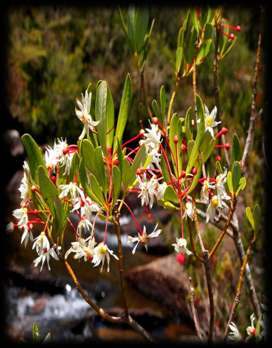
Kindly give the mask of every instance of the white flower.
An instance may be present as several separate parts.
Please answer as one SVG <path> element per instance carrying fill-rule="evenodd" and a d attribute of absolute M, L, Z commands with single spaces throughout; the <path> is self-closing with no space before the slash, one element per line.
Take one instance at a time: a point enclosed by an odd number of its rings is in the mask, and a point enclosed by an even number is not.
<path fill-rule="evenodd" d="M 161 170 L 160 162 L 161 160 L 161 153 L 157 152 L 154 149 L 153 151 L 148 154 L 151 156 L 151 160 L 150 164 L 146 167 L 149 169 L 159 169 Z"/>
<path fill-rule="evenodd" d="M 157 197 L 156 195 L 157 200 L 159 200 L 163 199 L 165 191 L 167 187 L 167 186 L 166 182 L 161 182 L 163 183 L 159 183 L 157 191 Z"/>
<path fill-rule="evenodd" d="M 162 231 L 161 229 L 157 229 L 158 225 L 157 223 L 153 230 L 148 236 L 146 232 L 146 227 L 144 224 L 143 228 L 142 233 L 138 233 L 138 235 L 139 236 L 135 237 L 128 236 L 128 244 L 136 243 L 132 251 L 132 254 L 135 254 L 138 244 L 140 243 L 144 245 L 146 250 L 147 250 L 147 245 L 150 239 L 158 237 Z"/>
<path fill-rule="evenodd" d="M 66 251 L 65 255 L 65 259 L 67 259 L 70 253 L 74 253 L 74 259 L 79 259 L 83 257 L 85 262 L 86 261 L 90 261 L 93 259 L 94 249 L 96 243 L 93 237 L 91 237 L 91 236 L 86 239 L 82 238 L 80 238 L 75 242 L 70 243 L 72 244 L 71 248 Z"/>
<path fill-rule="evenodd" d="M 91 230 L 93 226 L 89 220 L 87 218 L 83 217 L 80 221 L 77 227 L 77 230 L 81 236 L 82 231 L 86 231 L 90 229 Z"/>
<path fill-rule="evenodd" d="M 151 128 L 146 128 L 145 131 L 144 135 L 144 139 L 140 140 L 139 142 L 140 146 L 145 145 L 147 153 L 153 155 L 153 154 L 158 152 L 160 146 L 161 140 L 161 132 L 157 124 L 151 124 Z"/>
<path fill-rule="evenodd" d="M 39 255 L 33 262 L 34 262 L 34 266 L 37 267 L 41 262 L 41 265 L 40 272 L 43 268 L 44 262 L 47 261 L 47 265 L 49 270 L 51 270 L 49 263 L 50 257 L 54 258 L 55 260 L 59 260 L 58 256 L 54 248 L 53 247 L 49 249 L 41 251 Z"/>
<path fill-rule="evenodd" d="M 188 217 L 192 220 L 194 220 L 195 214 L 195 208 L 192 202 L 193 201 L 187 201 L 185 204 L 185 210 L 183 216 L 183 218 Z"/>
<path fill-rule="evenodd" d="M 233 341 L 238 341 L 242 339 L 241 335 L 235 323 L 233 322 L 232 321 L 229 325 L 229 329 L 230 329 L 228 336 L 229 339 Z"/>
<path fill-rule="evenodd" d="M 46 167 L 52 169 L 53 169 L 61 162 L 63 166 L 63 162 L 67 155 L 64 155 L 63 152 L 68 146 L 67 142 L 61 138 L 62 139 L 57 139 L 54 143 L 53 147 L 49 146 L 46 147 L 45 156 L 44 154 L 45 158 Z"/>
<path fill-rule="evenodd" d="M 210 222 L 208 221 L 213 221 L 216 215 L 217 211 L 217 209 L 219 210 L 223 210 L 224 208 L 228 208 L 227 204 L 222 200 L 220 196 L 216 195 L 213 195 L 211 199 L 206 212 L 206 223 Z"/>
<path fill-rule="evenodd" d="M 75 112 L 80 121 L 83 123 L 84 127 L 82 132 L 80 136 L 79 137 L 80 140 L 83 139 L 86 134 L 89 135 L 89 130 L 93 131 L 95 126 L 96 127 L 99 123 L 101 121 L 93 121 L 93 120 L 90 114 L 91 103 L 92 93 L 88 93 L 87 89 L 84 94 L 86 95 L 81 94 L 82 96 L 81 103 L 78 99 L 76 100 L 78 108 L 79 109 L 75 108 Z"/>
<path fill-rule="evenodd" d="M 72 201 L 73 209 L 70 211 L 73 212 L 77 210 L 81 211 L 80 212 L 80 215 L 89 218 L 91 217 L 92 213 L 98 212 L 100 209 L 100 208 L 97 203 L 93 202 L 89 197 L 84 197 L 84 199 L 80 198 L 82 197 L 77 197 Z"/>
<path fill-rule="evenodd" d="M 185 253 L 188 255 L 191 255 L 192 253 L 187 247 L 187 240 L 183 238 L 176 238 L 176 243 L 171 244 L 175 247 L 174 248 L 175 252 L 180 253 L 180 252 Z"/>
<path fill-rule="evenodd" d="M 72 160 L 73 160 L 74 153 L 68 153 L 66 154 L 61 156 L 59 160 L 59 163 L 61 167 L 64 167 L 64 175 L 69 175 L 70 173 L 71 168 L 72 164 Z"/>
<path fill-rule="evenodd" d="M 217 192 L 217 195 L 220 196 L 221 199 L 229 200 L 231 199 L 229 195 L 226 192 L 224 184 L 225 184 L 227 175 L 227 170 L 225 170 L 225 172 L 221 174 L 219 174 L 216 178 L 216 182 L 215 184 Z"/>
<path fill-rule="evenodd" d="M 103 242 L 100 242 L 94 249 L 94 253 L 92 261 L 94 267 L 96 267 L 100 265 L 101 263 L 101 267 L 100 271 L 102 271 L 104 266 L 105 260 L 106 258 L 107 266 L 107 272 L 109 272 L 110 266 L 109 268 L 110 259 L 110 255 L 114 257 L 117 261 L 118 259 L 118 257 L 114 254 L 112 250 L 109 249 L 107 245 Z"/>
<path fill-rule="evenodd" d="M 32 243 L 33 239 L 33 236 L 31 228 L 32 228 L 32 223 L 29 227 L 28 224 L 27 224 L 21 227 L 23 228 L 23 233 L 21 239 L 21 244 L 25 243 L 24 244 L 25 248 L 27 246 L 29 239 Z"/>
<path fill-rule="evenodd" d="M 155 198 L 159 199 L 158 200 L 162 198 L 164 194 L 164 192 L 167 186 L 166 183 L 160 184 L 156 176 L 152 175 L 148 180 L 145 173 L 142 177 L 138 176 L 137 177 L 139 184 L 138 186 L 140 190 L 138 197 L 141 198 L 141 204 L 142 206 L 147 205 L 149 205 L 150 210 L 151 209 L 154 203 Z"/>
<path fill-rule="evenodd" d="M 24 172 L 22 180 L 19 188 L 21 200 L 24 201 L 25 201 L 30 198 L 30 189 L 29 178 L 30 172 L 28 164 L 25 160 L 23 166 Z"/>
<path fill-rule="evenodd" d="M 214 132 L 213 128 L 220 124 L 221 122 L 220 120 L 219 122 L 215 121 L 215 120 L 217 112 L 217 108 L 216 105 L 210 113 L 206 105 L 204 106 L 205 114 L 205 131 L 211 132 L 210 133 L 211 135 L 214 139 Z"/>
<path fill-rule="evenodd" d="M 28 221 L 28 215 L 27 213 L 28 211 L 26 207 L 22 207 L 18 209 L 16 209 L 13 211 L 13 215 L 18 221 L 18 225 L 19 227 L 23 227 L 23 226 L 27 225 Z"/>
<path fill-rule="evenodd" d="M 251 325 L 247 327 L 246 331 L 248 336 L 256 336 L 256 329 L 254 325 L 255 317 L 254 313 L 252 313 L 250 317 Z"/>
<path fill-rule="evenodd" d="M 84 192 L 80 189 L 76 183 L 72 182 L 68 183 L 70 184 L 64 185 L 60 185 L 59 187 L 61 190 L 59 197 L 61 199 L 65 197 L 70 196 L 72 200 L 75 200 L 77 198 L 81 198 L 83 201 L 85 197 L 84 194 Z"/>
<path fill-rule="evenodd" d="M 33 250 L 34 248 L 39 255 L 42 254 L 46 252 L 50 249 L 50 243 L 44 231 L 42 231 L 39 236 L 34 239 L 34 242 L 32 248 Z"/>
<path fill-rule="evenodd" d="M 207 203 L 209 202 L 209 191 L 210 189 L 214 189 L 215 188 L 214 184 L 213 184 L 209 182 L 209 178 L 208 178 L 204 180 L 201 191 L 201 200 L 202 200 Z"/>

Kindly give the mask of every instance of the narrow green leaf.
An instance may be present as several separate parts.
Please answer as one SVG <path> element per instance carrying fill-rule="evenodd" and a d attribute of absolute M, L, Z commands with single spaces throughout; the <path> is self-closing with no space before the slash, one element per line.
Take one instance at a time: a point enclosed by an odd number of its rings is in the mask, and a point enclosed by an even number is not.
<path fill-rule="evenodd" d="M 237 135 L 238 134 L 234 134 L 233 136 L 232 143 L 232 149 L 231 162 L 238 161 L 242 160 L 241 159 L 241 151 L 239 139 Z"/>
<path fill-rule="evenodd" d="M 145 146 L 142 146 L 138 151 L 136 155 L 130 168 L 129 173 L 128 186 L 130 186 L 135 181 L 136 177 L 136 173 L 137 169 L 141 167 L 144 163 L 147 156 L 146 155 L 146 150 Z"/>
<path fill-rule="evenodd" d="M 54 219 L 54 225 L 52 231 L 52 238 L 55 239 L 63 233 L 66 222 L 66 216 L 64 208 L 61 201 L 58 196 L 59 196 L 59 192 L 58 192 L 57 188 L 49 178 L 47 171 L 41 164 L 38 168 L 37 172 L 40 190 L 43 198 L 48 207 L 52 214 Z"/>
<path fill-rule="evenodd" d="M 129 74 L 127 74 L 123 89 L 122 97 L 121 99 L 118 117 L 116 129 L 115 142 L 114 147 L 116 150 L 117 142 L 118 140 L 121 144 L 122 143 L 122 139 L 128 116 L 131 104 L 132 95 L 131 88 L 131 79 Z"/>
<path fill-rule="evenodd" d="M 236 192 L 239 186 L 239 184 L 241 176 L 241 170 L 240 163 L 237 161 L 236 160 L 233 164 L 232 169 L 232 174 L 233 188 L 234 192 Z"/>
<path fill-rule="evenodd" d="M 22 141 L 23 144 L 27 154 L 30 171 L 31 175 L 35 182 L 36 180 L 37 182 L 38 175 L 36 171 L 39 165 L 43 165 L 45 168 L 45 163 L 43 155 L 41 149 L 32 137 L 31 135 L 26 133 L 21 137 Z"/>
<path fill-rule="evenodd" d="M 80 159 L 79 168 L 79 174 L 80 182 L 83 188 L 85 193 L 87 193 L 88 196 L 97 203 L 100 204 L 100 202 L 99 201 L 91 190 L 90 187 L 90 183 L 87 175 L 86 170 L 85 164 L 83 158 Z"/>
<path fill-rule="evenodd" d="M 245 189 L 246 185 L 246 179 L 245 177 L 241 177 L 239 182 L 239 186 L 236 192 L 237 196 L 240 191 Z"/>
<path fill-rule="evenodd" d="M 180 71 L 183 55 L 183 49 L 180 45 L 178 48 L 177 46 L 176 55 L 176 61 L 175 70 L 176 76 Z"/>
<path fill-rule="evenodd" d="M 232 173 L 230 170 L 227 175 L 227 185 L 230 192 L 232 194 L 234 193 L 232 179 Z"/>
<path fill-rule="evenodd" d="M 163 119 L 158 103 L 155 99 L 153 99 L 151 105 L 154 115 L 159 119 L 161 123 L 163 123 Z"/>
<path fill-rule="evenodd" d="M 100 205 L 103 206 L 105 205 L 105 199 L 103 194 L 103 190 L 101 186 L 99 184 L 95 176 L 91 173 L 90 174 L 90 183 L 91 189 L 94 194 L 99 202 Z"/>
<path fill-rule="evenodd" d="M 194 190 L 198 183 L 198 181 L 200 177 L 202 172 L 202 168 L 201 163 L 199 160 L 196 165 L 197 171 L 197 172 L 194 177 L 189 190 L 188 193 L 189 194 Z"/>
<path fill-rule="evenodd" d="M 185 131 L 187 139 L 187 140 L 191 140 L 193 137 L 192 130 L 191 132 L 192 122 L 192 109 L 193 108 L 189 107 L 186 112 L 185 119 Z"/>
<path fill-rule="evenodd" d="M 99 81 L 97 85 L 96 91 L 95 114 L 96 121 L 100 121 L 97 126 L 98 134 L 99 141 L 102 147 L 104 154 L 106 154 L 107 148 L 111 148 L 114 134 L 114 108 L 112 96 L 109 88 L 106 81 Z"/>
<path fill-rule="evenodd" d="M 105 170 L 104 162 L 103 160 L 101 147 L 94 148 L 92 144 L 88 139 L 84 139 L 81 144 L 81 153 L 87 168 L 88 168 L 93 175 L 95 175 L 99 183 L 103 188 L 106 192 L 107 186 Z"/>
<path fill-rule="evenodd" d="M 207 40 L 203 42 L 197 55 L 196 62 L 197 65 L 201 64 L 207 56 L 209 54 L 212 42 L 212 39 L 207 39 Z"/>
<path fill-rule="evenodd" d="M 246 207 L 246 216 L 253 230 L 255 231 L 255 223 L 253 215 L 250 207 Z"/>
<path fill-rule="evenodd" d="M 166 102 L 167 104 L 165 89 L 164 85 L 162 85 L 160 89 L 160 99 L 161 113 L 163 118 L 165 118 L 166 114 Z"/>

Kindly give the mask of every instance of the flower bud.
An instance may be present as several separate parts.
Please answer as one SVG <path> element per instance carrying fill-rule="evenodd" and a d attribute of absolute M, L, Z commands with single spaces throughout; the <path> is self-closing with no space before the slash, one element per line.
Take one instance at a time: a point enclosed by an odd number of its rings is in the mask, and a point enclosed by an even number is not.
<path fill-rule="evenodd" d="M 178 136 L 176 135 L 175 134 L 173 140 L 176 145 L 178 142 Z"/>
<path fill-rule="evenodd" d="M 222 137 L 221 136 L 226 134 L 228 132 L 228 128 L 224 127 L 216 134 L 216 138 Z"/>
<path fill-rule="evenodd" d="M 231 146 L 230 145 L 229 143 L 226 143 L 224 146 L 226 150 L 229 150 Z"/>
<path fill-rule="evenodd" d="M 158 124 L 159 122 L 158 118 L 157 117 L 153 117 L 152 120 L 153 125 L 154 124 Z"/>
<path fill-rule="evenodd" d="M 176 256 L 176 260 L 180 265 L 184 265 L 186 260 L 185 254 L 183 253 L 178 253 Z"/>
<path fill-rule="evenodd" d="M 120 162 L 118 161 L 120 160 L 116 159 L 113 161 L 113 165 L 114 165 L 118 166 Z"/>
<path fill-rule="evenodd" d="M 239 32 L 240 32 L 241 28 L 238 24 L 235 28 L 236 31 Z"/>
<path fill-rule="evenodd" d="M 186 175 L 186 171 L 182 170 L 180 176 L 182 178 L 184 178 Z"/>
<path fill-rule="evenodd" d="M 194 176 L 197 172 L 197 168 L 195 167 L 193 167 L 191 172 Z"/>
<path fill-rule="evenodd" d="M 228 40 L 232 40 L 230 41 L 234 40 L 235 36 L 232 32 L 231 34 L 229 34 L 228 38 L 230 39 Z"/>
<path fill-rule="evenodd" d="M 216 161 L 220 161 L 221 160 L 221 156 L 219 155 L 218 155 L 215 157 Z"/>

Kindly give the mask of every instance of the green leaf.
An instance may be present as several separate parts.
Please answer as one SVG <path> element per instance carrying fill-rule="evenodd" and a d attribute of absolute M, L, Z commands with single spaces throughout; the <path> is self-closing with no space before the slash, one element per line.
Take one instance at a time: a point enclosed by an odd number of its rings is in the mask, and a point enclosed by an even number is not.
<path fill-rule="evenodd" d="M 144 164 L 146 157 L 146 150 L 145 146 L 142 146 L 138 151 L 129 170 L 128 186 L 132 185 L 134 182 L 136 178 L 136 172 L 138 168 L 142 167 L 143 163 Z"/>
<path fill-rule="evenodd" d="M 113 201 L 113 205 L 115 204 L 119 196 L 121 188 L 121 173 L 118 167 L 114 166 L 113 169 Z"/>
<path fill-rule="evenodd" d="M 107 190 L 107 186 L 105 170 L 104 162 L 103 160 L 101 147 L 94 148 L 92 144 L 88 139 L 84 139 L 81 144 L 81 153 L 84 160 L 84 162 L 88 170 L 94 175 L 95 175 L 99 183 L 103 188 L 106 192 Z"/>
<path fill-rule="evenodd" d="M 230 170 L 227 175 L 227 185 L 230 192 L 232 194 L 234 193 L 233 186 L 232 177 L 232 173 Z"/>
<path fill-rule="evenodd" d="M 188 141 L 192 139 L 193 138 L 193 134 L 191 130 L 192 124 L 192 109 L 193 108 L 189 107 L 186 112 L 185 119 L 185 130 L 186 136 L 188 140 Z"/>
<path fill-rule="evenodd" d="M 166 181 L 164 182 L 168 182 L 170 181 L 170 177 L 167 166 L 164 156 L 162 156 L 161 159 L 161 168 L 164 180 Z"/>
<path fill-rule="evenodd" d="M 207 40 L 203 42 L 197 55 L 196 62 L 197 65 L 201 64 L 207 56 L 209 54 L 212 42 L 212 39 L 207 39 Z"/>
<path fill-rule="evenodd" d="M 234 192 L 236 192 L 239 186 L 239 184 L 241 176 L 241 169 L 240 165 L 238 161 L 236 161 L 233 163 L 232 170 L 232 176 L 233 188 Z"/>
<path fill-rule="evenodd" d="M 165 201 L 169 201 L 175 203 L 179 203 L 179 201 L 176 193 L 172 187 L 171 186 L 167 186 L 167 188 L 165 190 L 164 195 L 164 199 Z"/>
<path fill-rule="evenodd" d="M 178 48 L 177 46 L 176 55 L 176 61 L 175 70 L 176 76 L 180 71 L 183 55 L 183 49 L 180 45 Z"/>
<path fill-rule="evenodd" d="M 241 159 L 241 151 L 239 139 L 237 135 L 238 134 L 234 134 L 233 136 L 232 143 L 232 153 L 231 158 L 232 158 L 231 162 L 238 161 L 242 160 Z"/>
<path fill-rule="evenodd" d="M 90 188 L 90 184 L 86 171 L 85 163 L 83 158 L 80 159 L 79 168 L 79 174 L 80 182 L 83 188 L 85 193 L 93 200 L 99 204 L 101 203 L 99 201 L 91 190 Z"/>
<path fill-rule="evenodd" d="M 218 174 L 222 174 L 224 172 L 221 164 L 220 161 L 216 161 L 216 171 Z"/>
<path fill-rule="evenodd" d="M 199 155 L 199 150 L 205 131 L 205 130 L 204 107 L 201 99 L 199 95 L 196 95 L 196 102 L 197 114 L 199 117 L 199 121 L 197 125 L 197 133 L 193 148 L 192 149 L 187 165 L 186 170 L 186 174 L 189 174 L 195 163 Z"/>
<path fill-rule="evenodd" d="M 246 216 L 253 230 L 255 231 L 255 223 L 253 215 L 250 207 L 246 207 Z"/>
<path fill-rule="evenodd" d="M 104 154 L 108 153 L 107 152 L 107 148 L 111 148 L 113 140 L 114 132 L 114 108 L 113 101 L 110 89 L 109 89 L 106 81 L 99 81 L 97 85 L 96 91 L 95 114 L 96 121 L 100 121 L 97 126 L 98 134 L 99 141 L 102 147 Z"/>
<path fill-rule="evenodd" d="M 245 189 L 246 185 L 246 179 L 245 177 L 241 177 L 239 182 L 239 186 L 236 192 L 237 196 L 240 191 Z"/>
<path fill-rule="evenodd" d="M 43 198 L 52 214 L 54 218 L 54 222 L 52 232 L 52 238 L 54 239 L 59 236 L 64 232 L 64 228 L 66 223 L 66 214 L 63 206 L 61 201 L 58 196 L 59 196 L 59 192 L 58 192 L 57 188 L 49 178 L 47 171 L 44 167 L 40 165 L 37 171 L 40 190 Z"/>
<path fill-rule="evenodd" d="M 159 119 L 161 123 L 163 123 L 163 119 L 158 103 L 155 99 L 153 99 L 151 104 L 153 112 L 158 119 Z"/>
<path fill-rule="evenodd" d="M 38 176 L 37 172 L 36 172 L 39 165 L 41 165 L 45 167 L 45 163 L 44 158 L 42 152 L 40 148 L 31 135 L 26 133 L 21 137 L 22 141 L 23 144 L 27 154 L 30 171 L 32 177 L 37 183 Z"/>
<path fill-rule="evenodd" d="M 165 118 L 166 114 L 166 102 L 167 104 L 165 89 L 164 85 L 162 85 L 160 89 L 160 102 L 162 118 Z M 163 119 L 162 122 L 163 124 Z"/>
<path fill-rule="evenodd" d="M 200 150 L 202 154 L 202 161 L 205 163 L 208 159 L 212 153 L 214 149 L 215 143 L 216 142 L 214 138 L 211 136 L 210 132 L 205 132 L 203 139 L 200 146 Z"/>
<path fill-rule="evenodd" d="M 103 194 L 103 190 L 101 186 L 99 184 L 96 178 L 93 174 L 90 174 L 90 183 L 91 189 L 94 194 L 96 197 L 100 205 L 103 206 L 105 205 L 105 199 Z"/>
<path fill-rule="evenodd" d="M 116 129 L 115 141 L 114 145 L 114 149 L 116 149 L 117 143 L 118 140 L 121 144 L 122 143 L 122 139 L 128 116 L 131 104 L 132 95 L 131 88 L 131 79 L 129 74 L 128 73 L 124 84 L 122 96 L 119 111 Z"/>
<path fill-rule="evenodd" d="M 257 202 L 254 206 L 253 211 L 254 220 L 255 224 L 255 228 L 257 228 L 258 224 L 259 225 L 261 221 L 261 211 L 260 207 L 258 203 Z"/>

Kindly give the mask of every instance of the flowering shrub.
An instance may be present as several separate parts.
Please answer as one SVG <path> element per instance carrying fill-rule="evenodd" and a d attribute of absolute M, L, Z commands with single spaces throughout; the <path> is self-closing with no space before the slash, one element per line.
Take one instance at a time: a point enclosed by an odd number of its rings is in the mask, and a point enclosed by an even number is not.
<path fill-rule="evenodd" d="M 157 238 L 163 231 L 158 222 L 152 231 L 148 231 L 146 226 L 140 224 L 125 199 L 130 192 L 136 193 L 142 206 L 151 210 L 155 203 L 177 212 L 180 219 L 180 235 L 172 244 L 179 263 L 184 264 L 185 257 L 198 259 L 204 266 L 210 306 L 210 317 L 208 337 L 212 341 L 214 333 L 214 310 L 210 263 L 233 223 L 238 196 L 246 188 L 246 174 L 239 141 L 235 134 L 232 139 L 232 146 L 224 140 L 228 130 L 221 122 L 217 105 L 207 106 L 196 90 L 196 71 L 210 53 L 214 35 L 218 35 L 217 39 L 215 65 L 229 52 L 236 39 L 230 29 L 221 23 L 223 19 L 220 11 L 201 11 L 189 10 L 178 33 L 175 73 L 176 82 L 168 104 L 164 85 L 160 90 L 160 101 L 152 101 L 152 111 L 147 104 L 147 111 L 150 116 L 148 128 L 140 129 L 131 140 L 122 141 L 130 109 L 132 96 L 130 74 L 125 80 L 118 114 L 116 118 L 112 94 L 106 81 L 99 81 L 95 88 L 88 87 L 76 103 L 75 113 L 83 127 L 76 144 L 68 144 L 65 139 L 56 139 L 53 146 L 47 146 L 44 154 L 29 133 L 21 136 L 29 159 L 24 164 L 24 175 L 19 190 L 21 194 L 21 206 L 13 212 L 16 221 L 13 226 L 22 232 L 21 242 L 26 247 L 30 242 L 37 255 L 33 266 L 43 269 L 45 262 L 50 271 L 50 260 L 63 261 L 75 284 L 85 299 L 103 318 L 116 322 L 126 322 L 149 338 L 148 334 L 129 316 L 123 282 L 123 256 L 119 221 L 122 208 L 126 208 L 132 217 L 137 231 L 137 236 L 128 236 L 128 243 L 132 248 L 132 254 L 137 253 L 137 246 L 141 243 L 148 251 L 148 244 L 151 238 Z M 111 262 L 118 262 L 121 288 L 124 300 L 124 317 L 112 317 L 87 297 L 68 261 L 72 257 L 109 272 Z M 131 48 L 138 60 L 139 73 L 143 76 L 144 64 L 147 54 L 147 43 L 152 31 L 148 27 L 148 17 L 142 16 L 134 9 L 135 19 L 129 11 L 127 21 L 122 17 L 124 29 L 129 38 Z M 181 79 L 192 75 L 193 103 L 183 116 L 173 112 L 175 96 Z M 204 245 L 199 227 L 200 222 L 216 224 L 221 220 L 225 222 L 214 245 Z M 108 224 L 113 224 L 118 241 L 118 253 L 114 253 L 107 244 Z M 95 230 L 98 218 L 105 221 L 104 238 L 102 242 L 96 241 Z M 246 214 L 254 232 L 257 208 L 252 211 L 248 206 Z M 233 337 L 238 337 L 239 332 L 232 320 L 234 305 L 228 326 Z M 250 249 L 247 250 L 240 273 L 240 279 L 243 279 Z M 65 241 L 71 229 L 73 233 L 73 240 L 67 248 Z M 76 225 L 71 219 L 71 213 L 79 219 Z M 253 334 L 253 324 L 247 330 L 248 336 Z M 145 21 L 144 32 L 140 31 L 141 21 Z M 194 223 L 196 235 L 192 234 L 191 227 Z M 249 247 L 256 238 L 254 233 Z M 201 252 L 197 251 L 196 243 L 200 246 Z M 236 31 L 240 31 L 240 26 L 234 26 Z M 236 295 L 241 287 L 239 282 Z M 130 147 L 137 142 L 137 146 Z"/>

